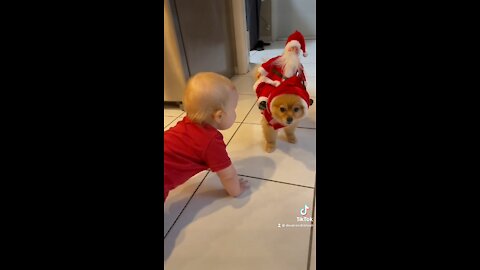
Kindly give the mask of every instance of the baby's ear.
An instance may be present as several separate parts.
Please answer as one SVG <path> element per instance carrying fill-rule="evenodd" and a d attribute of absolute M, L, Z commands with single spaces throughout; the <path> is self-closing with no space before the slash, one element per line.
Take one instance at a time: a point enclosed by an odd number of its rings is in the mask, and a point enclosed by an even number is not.
<path fill-rule="evenodd" d="M 223 111 L 221 110 L 216 110 L 218 111 L 214 112 L 213 116 L 213 120 L 218 123 L 222 120 L 223 115 Z"/>

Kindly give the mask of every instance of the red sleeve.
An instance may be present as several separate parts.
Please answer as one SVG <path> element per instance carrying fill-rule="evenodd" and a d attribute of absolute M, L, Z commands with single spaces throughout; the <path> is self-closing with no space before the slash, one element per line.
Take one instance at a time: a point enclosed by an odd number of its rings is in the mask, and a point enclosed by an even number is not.
<path fill-rule="evenodd" d="M 219 132 L 211 141 L 207 147 L 204 154 L 204 159 L 208 167 L 214 172 L 224 169 L 231 165 L 231 161 L 226 150 L 226 146 L 223 140 L 223 135 Z"/>
<path fill-rule="evenodd" d="M 264 84 L 259 85 L 259 87 L 257 87 L 256 94 L 257 94 L 257 98 L 263 97 L 268 98 L 268 97 L 274 88 L 275 87 L 266 83 L 262 83 Z"/>
<path fill-rule="evenodd" d="M 272 58 L 266 62 L 261 65 L 261 67 L 265 69 L 268 73 L 270 72 L 272 67 L 272 63 L 278 58 L 281 56 L 277 56 L 277 57 Z"/>
<path fill-rule="evenodd" d="M 268 73 L 270 70 L 270 61 L 268 61 L 264 63 L 260 66 Z"/>

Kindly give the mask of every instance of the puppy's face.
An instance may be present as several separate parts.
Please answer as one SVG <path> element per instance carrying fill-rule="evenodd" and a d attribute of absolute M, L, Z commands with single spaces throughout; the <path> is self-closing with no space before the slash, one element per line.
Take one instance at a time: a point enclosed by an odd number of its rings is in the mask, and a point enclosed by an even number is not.
<path fill-rule="evenodd" d="M 278 95 L 272 102 L 271 105 L 271 109 L 272 117 L 285 126 L 290 125 L 297 122 L 305 116 L 307 111 L 306 105 L 301 97 L 291 94 Z"/>

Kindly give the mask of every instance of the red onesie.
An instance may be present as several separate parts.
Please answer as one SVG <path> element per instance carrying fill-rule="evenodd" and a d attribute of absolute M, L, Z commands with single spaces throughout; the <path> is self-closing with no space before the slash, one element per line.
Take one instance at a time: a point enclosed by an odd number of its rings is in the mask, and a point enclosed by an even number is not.
<path fill-rule="evenodd" d="M 214 172 L 224 169 L 231 165 L 231 161 L 227 153 L 225 144 L 223 140 L 223 135 L 216 129 L 208 124 L 200 125 L 192 122 L 188 117 L 184 117 L 176 126 L 164 132 L 164 203 L 168 195 L 169 191 L 184 183 L 190 178 L 196 174 L 204 170 L 210 169 Z"/>

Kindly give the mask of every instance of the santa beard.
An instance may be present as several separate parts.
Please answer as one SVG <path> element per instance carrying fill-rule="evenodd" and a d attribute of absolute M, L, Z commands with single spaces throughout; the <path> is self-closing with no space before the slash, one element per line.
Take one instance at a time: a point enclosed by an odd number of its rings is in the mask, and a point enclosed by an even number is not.
<path fill-rule="evenodd" d="M 276 60 L 276 65 L 281 66 L 285 77 L 289 78 L 295 75 L 300 68 L 300 61 L 298 53 L 294 51 L 288 52 L 290 51 L 286 51 L 283 55 Z"/>

